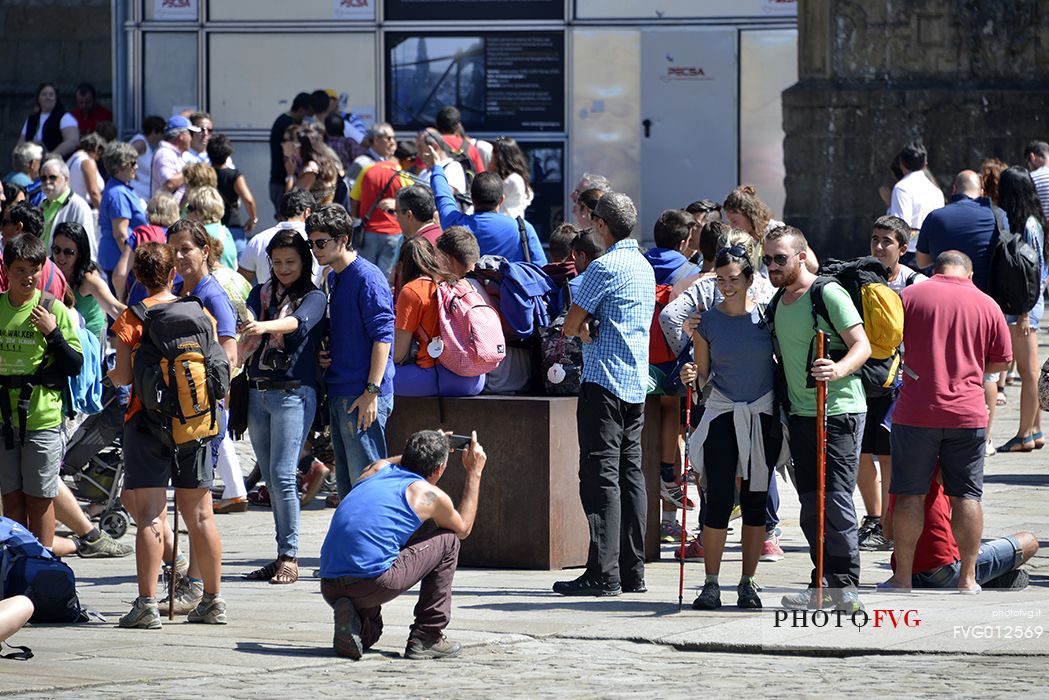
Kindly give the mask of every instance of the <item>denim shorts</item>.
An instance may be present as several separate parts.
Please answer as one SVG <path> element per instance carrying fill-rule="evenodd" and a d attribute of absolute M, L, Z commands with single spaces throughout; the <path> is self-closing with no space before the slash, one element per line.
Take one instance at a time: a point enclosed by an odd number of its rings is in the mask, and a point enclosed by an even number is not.
<path fill-rule="evenodd" d="M 1038 299 L 1034 307 L 1028 312 L 1029 322 L 1032 332 L 1037 332 L 1040 326 L 1041 320 L 1044 314 L 1045 301 L 1041 291 L 1038 295 Z M 1012 325 L 1017 325 L 1019 315 L 1006 315 L 1007 324 Z"/>

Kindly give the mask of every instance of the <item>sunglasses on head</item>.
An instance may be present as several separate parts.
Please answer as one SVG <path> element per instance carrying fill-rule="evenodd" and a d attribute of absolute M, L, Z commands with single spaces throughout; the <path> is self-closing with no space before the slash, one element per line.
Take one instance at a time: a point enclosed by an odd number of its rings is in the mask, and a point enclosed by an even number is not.
<path fill-rule="evenodd" d="M 77 254 L 77 250 L 70 248 L 63 248 L 57 245 L 53 245 L 51 248 L 52 255 L 55 257 L 62 255 L 69 257 L 73 257 Z"/>
<path fill-rule="evenodd" d="M 723 255 L 728 254 L 737 257 L 747 258 L 747 251 L 745 247 L 739 244 L 729 247 L 723 247 L 717 251 L 716 257 L 720 257 Z"/>
<path fill-rule="evenodd" d="M 310 247 L 319 250 L 323 250 L 329 242 L 331 242 L 335 239 L 331 238 L 324 238 L 320 239 L 311 239 L 309 242 Z"/>
<path fill-rule="evenodd" d="M 761 259 L 766 267 L 773 262 L 778 266 L 783 266 L 798 253 L 793 253 L 789 255 L 779 254 L 773 256 L 763 255 Z"/>

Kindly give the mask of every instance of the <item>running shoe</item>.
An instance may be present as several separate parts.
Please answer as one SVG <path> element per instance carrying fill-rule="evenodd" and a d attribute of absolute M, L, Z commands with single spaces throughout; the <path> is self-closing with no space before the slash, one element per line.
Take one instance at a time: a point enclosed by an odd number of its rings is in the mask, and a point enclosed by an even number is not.
<path fill-rule="evenodd" d="M 663 500 L 674 505 L 677 508 L 681 508 L 683 501 L 683 490 L 679 482 L 667 482 L 660 480 L 660 495 Z M 690 498 L 687 503 L 687 510 L 693 510 L 695 506 L 694 501 Z"/>
<path fill-rule="evenodd" d="M 118 542 L 106 533 L 100 530 L 100 536 L 92 541 L 79 537 L 72 538 L 76 548 L 76 554 L 82 558 L 117 558 L 130 555 L 133 551 L 133 546 Z"/>
<path fill-rule="evenodd" d="M 665 543 L 677 543 L 681 542 L 682 532 L 681 524 L 676 521 L 662 521 L 660 527 L 660 540 Z M 685 539 L 691 539 L 692 535 L 686 528 L 685 533 Z"/>
<path fill-rule="evenodd" d="M 138 597 L 134 602 L 131 610 L 119 619 L 118 624 L 120 628 L 157 629 L 162 629 L 162 624 L 159 612 L 159 605 L 155 602 L 147 602 L 143 597 Z"/>
<path fill-rule="evenodd" d="M 175 593 L 174 614 L 179 615 L 185 615 L 196 609 L 203 596 L 203 582 L 199 580 L 194 581 L 187 576 L 180 576 L 175 583 Z M 168 595 L 158 603 L 166 612 L 168 608 Z"/>
<path fill-rule="evenodd" d="M 853 614 L 864 610 L 864 606 L 860 600 L 857 591 L 853 590 L 831 589 L 833 591 L 832 596 L 835 610 L 843 611 L 850 614 Z"/>
<path fill-rule="evenodd" d="M 759 588 L 752 578 L 749 581 L 738 584 L 737 589 L 737 607 L 748 609 L 762 609 L 762 603 L 758 593 Z"/>
<path fill-rule="evenodd" d="M 187 621 L 191 623 L 212 624 L 224 625 L 227 624 L 226 610 L 226 603 L 221 597 L 215 596 L 209 601 L 205 602 L 202 598 L 198 605 L 188 613 Z"/>
<path fill-rule="evenodd" d="M 779 538 L 772 533 L 768 533 L 763 543 L 759 560 L 763 562 L 774 562 L 781 561 L 784 557 L 784 552 L 779 545 Z"/>
<path fill-rule="evenodd" d="M 713 581 L 707 581 L 704 586 L 701 592 L 694 600 L 692 604 L 692 608 L 698 610 L 713 610 L 721 607 L 720 589 L 719 584 Z"/>
<path fill-rule="evenodd" d="M 879 521 L 872 530 L 868 531 L 865 538 L 861 538 L 859 542 L 859 549 L 865 551 L 892 551 L 894 548 L 894 540 L 885 537 Z"/>
<path fill-rule="evenodd" d="M 811 588 L 793 594 L 789 594 L 782 597 L 781 602 L 782 607 L 796 610 L 813 609 L 817 609 L 817 589 Z M 828 589 L 824 589 L 822 604 L 822 608 L 830 608 L 833 603 Z"/>
<path fill-rule="evenodd" d="M 704 550 L 699 537 L 696 537 L 686 544 L 685 551 L 684 561 L 703 561 L 704 557 Z M 674 549 L 674 558 L 681 561 L 680 549 Z"/>

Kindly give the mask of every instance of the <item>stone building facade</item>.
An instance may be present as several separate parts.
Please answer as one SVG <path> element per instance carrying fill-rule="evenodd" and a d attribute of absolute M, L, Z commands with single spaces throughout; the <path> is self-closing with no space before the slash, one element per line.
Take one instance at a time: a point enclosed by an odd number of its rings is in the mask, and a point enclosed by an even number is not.
<path fill-rule="evenodd" d="M 852 257 L 865 251 L 872 220 L 886 210 L 877 188 L 892 181 L 888 165 L 905 141 L 920 137 L 928 147 L 930 168 L 947 194 L 954 174 L 963 168 L 977 168 L 984 158 L 995 156 L 1010 164 L 1022 164 L 1024 144 L 1033 139 L 1049 140 L 1049 6 L 1044 0 L 1012 0 L 1005 2 L 974 0 L 806 0 L 799 3 L 799 82 L 783 93 L 786 181 L 785 219 L 807 233 L 822 256 Z"/>
<path fill-rule="evenodd" d="M 112 38 L 110 0 L 3 0 L 0 4 L 0 141 L 0 172 L 6 173 L 10 167 L 10 154 L 24 120 L 32 110 L 35 91 L 39 83 L 50 82 L 56 84 L 66 109 L 75 107 L 74 87 L 83 82 L 90 82 L 95 85 L 102 103 L 111 108 L 112 80 Z"/>

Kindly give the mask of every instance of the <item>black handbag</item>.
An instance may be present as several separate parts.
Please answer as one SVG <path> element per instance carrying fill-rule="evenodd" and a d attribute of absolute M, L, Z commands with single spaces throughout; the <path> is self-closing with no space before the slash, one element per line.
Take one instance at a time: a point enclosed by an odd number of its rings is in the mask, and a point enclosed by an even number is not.
<path fill-rule="evenodd" d="M 234 439 L 241 439 L 247 431 L 248 425 L 249 386 L 246 368 L 231 380 L 229 391 L 228 418 L 228 429 Z"/>

